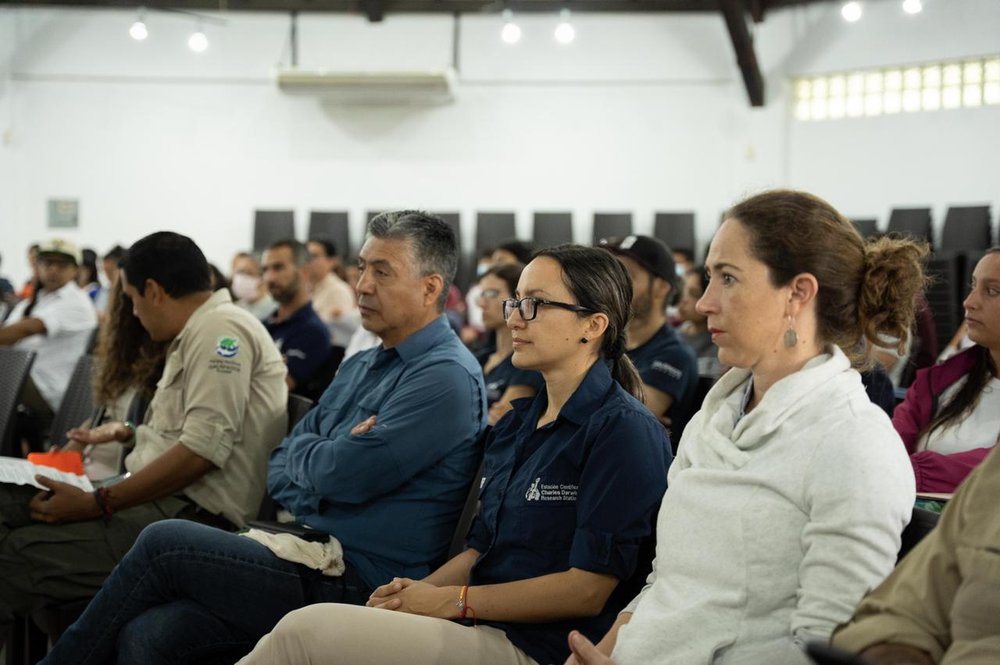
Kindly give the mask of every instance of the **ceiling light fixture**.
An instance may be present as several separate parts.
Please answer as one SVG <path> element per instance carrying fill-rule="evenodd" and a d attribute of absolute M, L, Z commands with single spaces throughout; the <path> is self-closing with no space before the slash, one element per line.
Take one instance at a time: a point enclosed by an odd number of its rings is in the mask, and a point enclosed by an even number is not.
<path fill-rule="evenodd" d="M 570 21 L 570 11 L 567 9 L 562 9 L 560 13 L 560 22 L 555 29 L 554 36 L 557 42 L 564 45 L 572 43 L 575 38 L 575 30 Z"/>
<path fill-rule="evenodd" d="M 129 27 L 129 35 L 136 41 L 144 41 L 148 36 L 148 30 L 144 18 L 144 10 L 140 9 L 139 13 L 135 22 Z"/>
<path fill-rule="evenodd" d="M 502 18 L 504 22 L 501 31 L 501 37 L 502 41 L 508 44 L 514 44 L 521 40 L 522 33 L 521 29 L 517 24 L 513 22 L 513 16 L 511 10 L 505 9 L 502 13 Z"/>
<path fill-rule="evenodd" d="M 921 0 L 903 0 L 902 5 L 903 10 L 908 14 L 913 15 L 920 13 L 922 11 L 923 7 Z"/>
<path fill-rule="evenodd" d="M 208 49 L 209 42 L 200 25 L 197 30 L 190 35 L 188 39 L 188 46 L 194 53 L 201 53 Z"/>
<path fill-rule="evenodd" d="M 860 2 L 852 0 L 852 1 L 847 2 L 842 6 L 841 13 L 844 19 L 848 22 L 853 23 L 858 21 L 862 16 L 862 7 Z"/>

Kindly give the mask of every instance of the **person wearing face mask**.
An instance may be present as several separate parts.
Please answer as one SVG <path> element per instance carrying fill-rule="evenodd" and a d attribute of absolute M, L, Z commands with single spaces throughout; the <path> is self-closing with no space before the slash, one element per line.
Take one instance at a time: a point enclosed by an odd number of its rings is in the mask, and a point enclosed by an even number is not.
<path fill-rule="evenodd" d="M 277 306 L 277 302 L 272 298 L 261 277 L 262 271 L 260 263 L 253 254 L 246 252 L 240 252 L 234 256 L 232 263 L 230 288 L 236 299 L 235 304 L 250 312 L 259 320 L 263 321 L 272 313 Z"/>

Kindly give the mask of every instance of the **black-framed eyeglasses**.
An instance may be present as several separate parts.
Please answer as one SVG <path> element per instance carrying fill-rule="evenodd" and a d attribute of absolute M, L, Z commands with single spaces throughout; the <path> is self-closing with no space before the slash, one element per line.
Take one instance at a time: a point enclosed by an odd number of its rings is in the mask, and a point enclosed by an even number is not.
<path fill-rule="evenodd" d="M 516 308 L 524 321 L 530 321 L 536 318 L 538 307 L 542 305 L 557 307 L 571 311 L 581 313 L 594 313 L 594 310 L 578 305 L 530 297 L 518 299 L 505 299 L 502 303 L 503 319 L 507 320 Z"/>

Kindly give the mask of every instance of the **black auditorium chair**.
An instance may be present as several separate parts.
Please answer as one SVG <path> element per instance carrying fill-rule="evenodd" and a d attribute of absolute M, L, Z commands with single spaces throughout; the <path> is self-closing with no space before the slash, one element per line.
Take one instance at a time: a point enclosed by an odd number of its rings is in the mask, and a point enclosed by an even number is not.
<path fill-rule="evenodd" d="M 948 208 L 942 230 L 940 247 L 941 251 L 967 251 L 980 252 L 990 247 L 991 243 L 991 223 L 989 206 L 953 206 Z"/>
<path fill-rule="evenodd" d="M 83 354 L 77 362 L 63 398 L 62 402 L 53 419 L 49 441 L 49 448 L 61 448 L 66 442 L 66 432 L 70 429 L 81 425 L 84 420 L 90 419 L 90 423 L 95 421 L 96 412 L 93 395 L 93 387 L 94 357 L 89 354 Z"/>
<path fill-rule="evenodd" d="M 446 562 L 465 550 L 465 541 L 473 520 L 479 510 L 479 498 L 484 478 L 485 464 L 483 457 L 484 455 L 485 445 L 492 427 L 488 425 L 485 430 L 481 433 L 475 445 L 479 461 L 476 472 L 472 478 L 464 507 L 456 527 L 447 556 Z"/>
<path fill-rule="evenodd" d="M 454 282 L 456 286 L 464 292 L 467 290 L 474 276 L 474 269 L 473 264 L 464 249 L 462 238 L 462 234 L 460 214 L 456 212 L 435 212 L 431 214 L 439 217 L 443 220 L 451 227 L 455 234 L 457 245 L 459 250 L 458 265 Z"/>
<path fill-rule="evenodd" d="M 622 238 L 632 233 L 632 213 L 595 213 L 593 220 L 592 244 L 597 245 L 601 239 L 610 238 Z"/>
<path fill-rule="evenodd" d="M 14 437 L 14 426 L 16 418 L 18 400 L 36 354 L 32 351 L 8 347 L 0 347 L 0 455 L 7 456 L 20 456 Z"/>
<path fill-rule="evenodd" d="M 301 395 L 289 394 L 288 399 L 288 418 L 287 433 L 290 433 L 294 427 L 315 405 L 314 401 Z"/>
<path fill-rule="evenodd" d="M 938 340 L 945 344 L 954 334 L 962 320 L 961 307 L 962 299 L 959 294 L 963 293 L 963 265 L 965 258 L 962 254 L 941 252 L 933 255 L 927 262 L 926 271 L 931 280 L 925 292 L 927 300 L 933 316 Z"/>
<path fill-rule="evenodd" d="M 654 228 L 653 235 L 664 242 L 673 250 L 682 250 L 690 252 L 693 257 L 696 251 L 695 216 L 694 212 L 657 212 L 654 216 Z"/>
<path fill-rule="evenodd" d="M 478 212 L 477 216 L 475 245 L 476 259 L 484 250 L 493 249 L 503 242 L 516 238 L 515 216 L 514 212 Z"/>
<path fill-rule="evenodd" d="M 289 394 L 287 405 L 288 420 L 286 434 L 290 434 L 295 427 L 316 404 L 312 399 L 295 394 Z M 274 521 L 277 517 L 277 505 L 271 497 L 265 492 L 258 511 L 257 520 L 266 521 Z"/>
<path fill-rule="evenodd" d="M 352 256 L 352 249 L 348 213 L 344 211 L 310 211 L 307 239 L 319 239 L 332 241 L 335 245 L 340 259 L 346 261 Z"/>
<path fill-rule="evenodd" d="M 568 212 L 535 212 L 533 218 L 533 240 L 537 248 L 541 249 L 561 244 L 573 242 L 572 213 Z"/>
<path fill-rule="evenodd" d="M 894 208 L 891 212 L 887 228 L 887 232 L 908 236 L 916 240 L 931 242 L 932 236 L 931 208 Z"/>
<path fill-rule="evenodd" d="M 874 236 L 878 233 L 877 224 L 877 220 L 872 218 L 867 218 L 863 219 L 851 219 L 852 222 L 862 237 L 867 238 Z"/>
<path fill-rule="evenodd" d="M 258 252 L 262 251 L 275 242 L 295 237 L 294 224 L 294 210 L 256 210 L 254 217 L 253 240 L 253 249 Z"/>

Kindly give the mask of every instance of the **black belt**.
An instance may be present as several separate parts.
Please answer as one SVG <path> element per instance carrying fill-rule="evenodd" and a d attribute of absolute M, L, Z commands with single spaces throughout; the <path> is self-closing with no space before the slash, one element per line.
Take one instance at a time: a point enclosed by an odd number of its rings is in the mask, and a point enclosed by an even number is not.
<path fill-rule="evenodd" d="M 188 497 L 183 495 L 177 495 L 176 498 L 187 504 L 176 516 L 176 517 L 193 521 L 209 526 L 228 531 L 235 531 L 239 528 L 228 519 L 220 515 L 210 512 Z"/>

